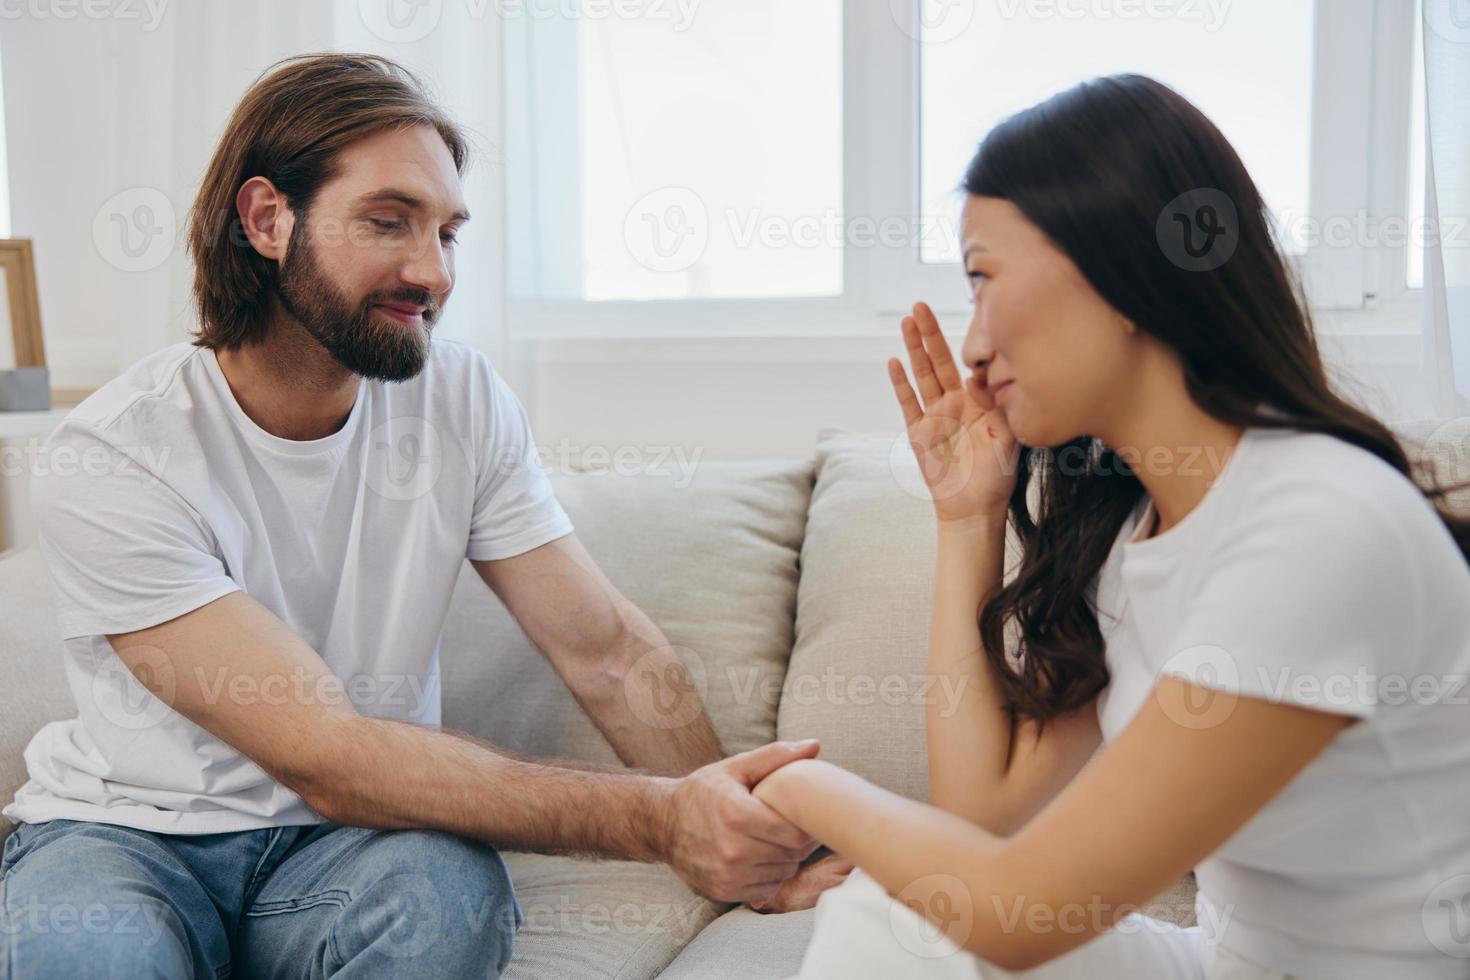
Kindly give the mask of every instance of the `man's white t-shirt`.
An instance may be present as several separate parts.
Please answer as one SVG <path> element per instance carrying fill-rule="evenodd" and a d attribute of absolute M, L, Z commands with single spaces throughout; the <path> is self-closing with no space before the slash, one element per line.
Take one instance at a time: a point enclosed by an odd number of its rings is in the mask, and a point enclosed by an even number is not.
<path fill-rule="evenodd" d="M 166 833 L 201 834 L 320 822 L 322 818 L 250 760 L 167 706 L 168 685 L 179 682 L 161 651 L 142 666 L 164 684 L 160 701 L 118 659 L 105 637 L 166 622 L 239 589 L 266 607 L 321 656 L 361 714 L 434 726 L 440 722 L 439 636 L 463 561 L 510 558 L 570 533 L 571 525 L 542 473 L 523 408 L 483 355 L 460 343 L 436 339 L 421 374 L 400 384 L 362 380 L 350 415 L 340 430 L 311 442 L 282 439 L 261 429 L 238 406 L 212 350 L 181 343 L 146 358 L 75 408 L 52 435 L 31 484 L 43 553 L 55 582 L 66 672 L 80 716 L 46 725 L 24 753 L 30 777 L 3 815 L 27 823 L 62 818 L 118 824 Z M 332 698 L 300 674 L 257 681 L 222 659 L 199 678 L 208 696 L 248 705 Z"/>
<path fill-rule="evenodd" d="M 1373 979 L 1470 976 L 1470 927 L 1470 566 L 1418 488 L 1373 454 L 1331 436 L 1249 428 L 1202 502 L 1177 525 L 1150 539 L 1154 506 L 1146 495 L 1124 526 L 1097 581 L 1097 604 L 1111 678 L 1097 704 L 1105 742 L 1115 739 L 1146 701 L 1161 673 L 1180 676 L 1205 687 L 1359 718 L 1197 870 L 1197 915 L 1206 937 L 1248 960 L 1294 976 Z M 1183 721 L 1208 724 L 1227 699 L 1200 700 Z"/>

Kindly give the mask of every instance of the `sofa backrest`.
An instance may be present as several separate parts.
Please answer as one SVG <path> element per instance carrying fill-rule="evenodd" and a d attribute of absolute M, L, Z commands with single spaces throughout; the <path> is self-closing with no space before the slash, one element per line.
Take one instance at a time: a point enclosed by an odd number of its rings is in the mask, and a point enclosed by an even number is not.
<path fill-rule="evenodd" d="M 1450 508 L 1457 514 L 1470 515 L 1470 416 L 1450 419 L 1430 419 L 1397 424 L 1394 428 L 1415 463 L 1426 477 L 1438 480 L 1446 486 L 1466 485 L 1446 498 Z"/>
<path fill-rule="evenodd" d="M 49 573 L 38 548 L 18 548 L 0 554 L 0 676 L 6 680 L 0 687 L 0 806 L 7 805 L 27 778 L 22 752 L 32 736 L 48 722 L 75 717 L 76 707 L 64 675 L 60 631 L 56 616 Z M 0 817 L 0 839 L 8 835 L 12 825 Z"/>
<path fill-rule="evenodd" d="M 806 462 L 722 462 L 697 465 L 691 481 L 663 476 L 570 475 L 554 478 L 556 492 L 585 546 L 612 582 L 655 622 L 687 667 L 690 689 L 702 698 L 723 747 L 732 753 L 760 746 L 775 738 L 777 706 L 794 630 L 799 555 L 812 482 L 812 463 Z M 446 624 L 442 650 L 445 725 L 528 755 L 615 764 L 616 755 L 549 665 L 467 564 Z M 659 704 L 630 689 L 635 714 L 653 727 L 673 729 L 698 716 L 699 700 L 683 693 Z M 647 691 L 646 667 L 636 667 L 626 684 Z"/>

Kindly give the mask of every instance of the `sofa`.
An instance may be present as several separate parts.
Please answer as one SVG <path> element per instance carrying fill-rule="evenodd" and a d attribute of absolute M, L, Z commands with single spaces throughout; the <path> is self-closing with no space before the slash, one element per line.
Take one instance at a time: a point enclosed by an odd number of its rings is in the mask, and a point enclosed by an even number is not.
<path fill-rule="evenodd" d="M 820 738 L 824 757 L 906 797 L 927 798 L 923 715 L 929 699 L 952 705 L 955 694 L 923 677 L 934 537 L 932 509 L 908 448 L 901 436 L 827 431 L 820 434 L 811 460 L 704 463 L 688 478 L 651 464 L 638 476 L 585 472 L 556 475 L 557 492 L 585 544 L 614 582 L 659 624 L 685 663 L 727 752 L 738 752 L 780 739 Z M 812 911 L 772 915 L 704 900 L 663 866 L 511 852 L 506 857 L 526 916 L 507 975 L 519 978 L 781 978 L 795 972 L 810 934 Z M 500 604 L 466 565 L 442 636 L 443 724 L 524 754 L 617 764 L 612 750 Z M 40 725 L 75 713 L 62 676 L 48 575 L 36 548 L 20 548 L 0 555 L 0 598 L 5 626 L 0 642 L 0 661 L 10 682 L 0 692 L 0 800 L 8 801 L 25 778 L 22 749 Z M 1410 445 L 1444 479 L 1470 480 L 1470 419 L 1424 421 L 1399 428 Z M 1148 913 L 1180 923 L 1192 922 L 1193 885 L 1188 876 L 1147 906 Z M 678 724 L 690 705 L 677 703 L 651 708 L 650 724 Z M 466 928 L 445 914 L 437 928 Z"/>

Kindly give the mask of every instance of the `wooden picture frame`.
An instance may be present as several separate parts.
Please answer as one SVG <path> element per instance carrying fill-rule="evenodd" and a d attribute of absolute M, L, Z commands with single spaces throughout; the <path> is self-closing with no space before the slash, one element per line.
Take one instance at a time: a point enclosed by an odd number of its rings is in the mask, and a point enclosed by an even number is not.
<path fill-rule="evenodd" d="M 45 368 L 45 358 L 39 307 L 38 291 L 31 239 L 0 239 L 0 266 L 4 279 L 4 293 L 0 300 L 7 303 L 13 339 L 13 348 L 16 368 Z M 6 551 L 3 487 L 0 487 L 0 552 Z"/>
<path fill-rule="evenodd" d="M 31 239 L 19 238 L 15 239 L 0 239 L 0 268 L 4 272 L 5 291 L 13 337 L 13 348 L 17 367 L 46 367 L 39 307 L 38 291 Z"/>

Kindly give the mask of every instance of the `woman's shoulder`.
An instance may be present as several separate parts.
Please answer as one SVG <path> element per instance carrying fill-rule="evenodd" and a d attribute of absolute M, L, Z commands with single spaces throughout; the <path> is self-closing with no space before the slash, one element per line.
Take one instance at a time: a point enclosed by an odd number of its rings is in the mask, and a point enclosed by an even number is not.
<path fill-rule="evenodd" d="M 1411 581 L 1437 581 L 1462 593 L 1470 586 L 1470 572 L 1457 543 L 1434 506 L 1414 480 L 1371 451 L 1330 435 L 1292 430 L 1251 429 L 1247 431 L 1243 465 L 1212 528 L 1216 554 L 1228 554 L 1278 566 L 1311 569 L 1318 575 L 1365 575 L 1370 567 L 1378 575 L 1396 575 Z"/>
<path fill-rule="evenodd" d="M 1324 518 L 1335 512 L 1354 511 L 1392 523 L 1432 516 L 1434 509 L 1411 478 L 1371 451 L 1333 435 L 1289 429 L 1255 429 L 1247 430 L 1238 449 L 1243 463 L 1242 479 L 1234 483 L 1235 498 L 1247 505 L 1261 505 L 1286 499 L 1319 502 Z"/>

